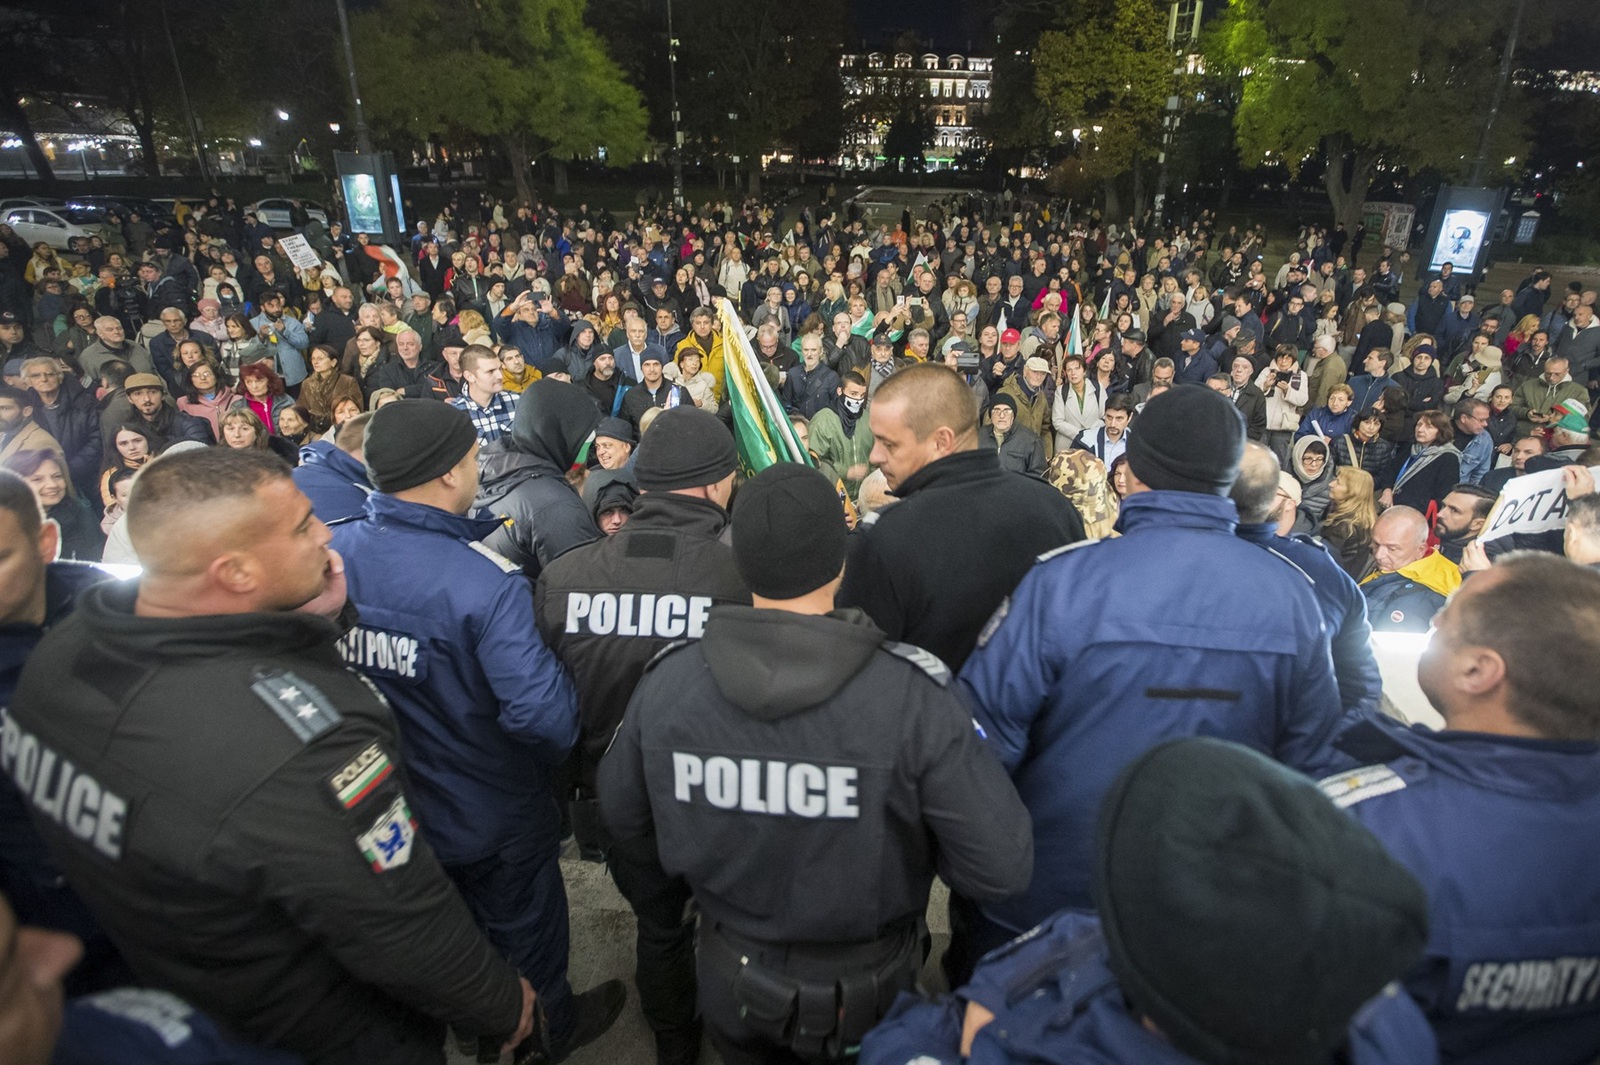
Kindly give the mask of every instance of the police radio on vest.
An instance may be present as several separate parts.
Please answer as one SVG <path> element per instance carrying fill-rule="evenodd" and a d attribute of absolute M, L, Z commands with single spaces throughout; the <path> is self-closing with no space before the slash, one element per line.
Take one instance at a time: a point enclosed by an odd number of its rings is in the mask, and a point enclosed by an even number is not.
<path fill-rule="evenodd" d="M 676 594 L 636 593 L 593 593 L 573 592 L 568 594 L 565 631 L 570 634 L 633 636 L 663 638 L 701 638 L 714 599 L 708 596 L 684 596 Z"/>
<path fill-rule="evenodd" d="M 675 800 L 693 804 L 697 788 L 709 804 L 720 809 L 780 816 L 792 815 L 809 818 L 858 819 L 857 767 L 843 766 L 821 767 L 806 763 L 789 763 L 748 758 L 736 760 L 721 755 L 704 759 L 691 753 L 673 752 Z"/>

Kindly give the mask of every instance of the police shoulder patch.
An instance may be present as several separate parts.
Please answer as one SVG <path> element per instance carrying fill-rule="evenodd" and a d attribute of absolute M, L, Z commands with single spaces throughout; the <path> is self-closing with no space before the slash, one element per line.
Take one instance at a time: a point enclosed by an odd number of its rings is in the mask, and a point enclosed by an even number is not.
<path fill-rule="evenodd" d="M 503 572 L 508 574 L 521 573 L 521 568 L 504 556 L 479 541 L 464 541 L 468 547 L 494 564 Z"/>
<path fill-rule="evenodd" d="M 650 659 L 645 668 L 645 672 L 649 672 L 659 663 L 672 653 L 691 644 L 696 641 L 685 639 L 679 639 L 671 642 L 662 648 Z"/>
<path fill-rule="evenodd" d="M 386 780 L 393 774 L 393 764 L 376 742 L 368 746 L 330 778 L 329 782 L 336 798 L 345 809 L 353 808 L 369 796 Z"/>
<path fill-rule="evenodd" d="M 881 645 L 886 651 L 915 665 L 940 687 L 947 687 L 952 679 L 951 671 L 939 657 L 924 649 L 911 644 L 886 640 Z"/>
<path fill-rule="evenodd" d="M 1046 562 L 1072 551 L 1100 542 L 1100 538 L 1088 538 L 1074 543 L 1062 545 L 1036 556 L 1036 564 Z"/>
<path fill-rule="evenodd" d="M 343 717 L 318 688 L 288 670 L 265 670 L 256 672 L 251 689 L 279 718 L 302 743 L 309 743 L 341 722 Z"/>
<path fill-rule="evenodd" d="M 976 647 L 980 649 L 986 646 L 996 633 L 1009 613 L 1012 598 L 1008 595 L 997 608 L 985 624 L 978 636 L 976 642 Z"/>
<path fill-rule="evenodd" d="M 392 803 L 369 829 L 356 838 L 357 847 L 376 873 L 382 873 L 406 864 L 410 858 L 415 839 L 417 826 L 402 795 Z"/>
<path fill-rule="evenodd" d="M 1404 789 L 1407 785 L 1405 779 L 1386 765 L 1378 764 L 1355 769 L 1326 778 L 1319 782 L 1319 786 L 1325 795 L 1339 808 L 1346 808 L 1371 798 Z"/>

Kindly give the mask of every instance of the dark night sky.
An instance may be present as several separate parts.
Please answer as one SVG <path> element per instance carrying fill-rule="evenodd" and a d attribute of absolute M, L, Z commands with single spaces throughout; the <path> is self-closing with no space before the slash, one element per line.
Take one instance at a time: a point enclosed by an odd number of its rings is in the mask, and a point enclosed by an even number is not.
<path fill-rule="evenodd" d="M 981 11 L 990 5 L 969 0 L 852 0 L 851 7 L 854 19 L 856 40 L 851 42 L 852 47 L 863 39 L 873 48 L 889 45 L 899 33 L 910 30 L 926 41 L 931 37 L 933 51 L 957 52 L 983 55 L 993 53 L 992 45 L 982 40 Z"/>

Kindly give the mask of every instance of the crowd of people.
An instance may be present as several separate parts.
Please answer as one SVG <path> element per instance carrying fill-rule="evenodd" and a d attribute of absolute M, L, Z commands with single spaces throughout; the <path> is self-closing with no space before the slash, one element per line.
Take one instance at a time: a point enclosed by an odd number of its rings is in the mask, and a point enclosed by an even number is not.
<path fill-rule="evenodd" d="M 443 1062 L 449 1031 L 469 1057 L 557 1061 L 603 1035 L 627 1005 L 621 981 L 572 988 L 562 853 L 603 862 L 636 916 L 636 985 L 659 1065 L 693 1065 L 707 1035 L 727 1065 L 808 1061 L 1273 1061 L 1591 1065 L 1600 1055 L 1600 887 L 1592 856 L 1600 799 L 1600 498 L 1593 481 L 1600 345 L 1594 294 L 1535 270 L 1488 308 L 1449 264 L 1433 273 L 1338 227 L 1308 226 L 1270 263 L 1260 228 L 1111 222 L 1012 194 L 952 196 L 883 223 L 842 204 L 725 203 L 611 213 L 457 197 L 400 245 L 297 217 L 320 266 L 297 269 L 277 233 L 220 196 L 59 256 L 0 228 L 0 653 L 5 831 L 0 836 L 0 1050 L 21 1061 L 119 1061 L 106 1048 L 150 1045 L 146 1060 L 395 1064 Z M 1434 632 L 1418 680 L 1445 727 L 1437 732 L 1389 717 L 1370 636 L 1380 630 Z M 745 347 L 812 461 L 740 469 L 755 433 L 726 379 Z M 1564 532 L 1478 540 L 1509 481 L 1560 469 L 1568 505 Z M 951 886 L 945 997 L 919 994 L 933 877 Z M 138 566 L 120 582 L 86 562 Z"/>

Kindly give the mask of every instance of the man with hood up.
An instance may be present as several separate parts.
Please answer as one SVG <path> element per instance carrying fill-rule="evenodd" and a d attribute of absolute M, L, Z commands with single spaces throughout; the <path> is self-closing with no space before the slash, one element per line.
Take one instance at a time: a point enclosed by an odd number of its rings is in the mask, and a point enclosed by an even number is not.
<path fill-rule="evenodd" d="M 590 442 L 600 417 L 593 401 L 581 387 L 565 382 L 543 378 L 529 386 L 520 398 L 511 433 L 481 451 L 481 479 L 475 507 L 488 510 L 505 522 L 482 542 L 519 565 L 530 578 L 536 579 L 544 567 L 565 551 L 600 537 L 588 509 L 564 477 Z"/>
<path fill-rule="evenodd" d="M 571 335 L 565 350 L 566 371 L 574 384 L 583 382 L 594 364 L 596 358 L 604 349 L 600 344 L 596 329 L 592 323 L 584 319 L 579 319 L 574 322 Z"/>

